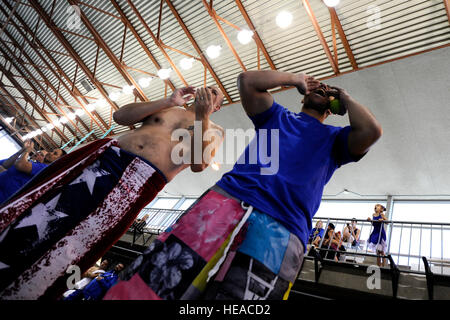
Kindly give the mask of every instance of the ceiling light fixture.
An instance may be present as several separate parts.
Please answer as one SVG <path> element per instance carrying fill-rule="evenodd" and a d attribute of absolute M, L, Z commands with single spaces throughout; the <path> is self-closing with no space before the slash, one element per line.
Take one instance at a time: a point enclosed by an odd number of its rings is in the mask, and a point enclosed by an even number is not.
<path fill-rule="evenodd" d="M 324 0 L 325 5 L 329 7 L 336 7 L 340 2 L 340 0 Z"/>
<path fill-rule="evenodd" d="M 110 99 L 115 102 L 119 99 L 121 94 L 119 93 L 121 92 L 116 91 L 111 93 L 110 92 L 109 97 Z"/>
<path fill-rule="evenodd" d="M 64 117 L 60 118 L 59 122 L 63 124 L 67 123 L 69 121 L 67 117 L 63 116 Z"/>
<path fill-rule="evenodd" d="M 150 77 L 144 77 L 146 78 L 141 78 L 139 81 L 139 85 L 143 88 L 145 88 L 149 86 L 151 81 L 154 78 Z"/>
<path fill-rule="evenodd" d="M 169 78 L 172 70 L 171 68 L 166 68 L 168 69 L 162 69 L 158 70 L 157 75 L 158 73 L 159 78 L 162 78 L 160 79 L 165 80 Z"/>
<path fill-rule="evenodd" d="M 221 46 L 211 45 L 206 50 L 206 52 L 209 58 L 214 59 L 220 56 L 221 48 L 222 50 Z"/>
<path fill-rule="evenodd" d="M 86 112 L 82 109 L 77 109 L 75 112 L 76 115 L 80 117 L 84 115 L 85 113 Z"/>
<path fill-rule="evenodd" d="M 179 64 L 182 69 L 185 70 L 191 69 L 193 65 L 194 59 L 192 58 L 182 58 Z"/>
<path fill-rule="evenodd" d="M 91 112 L 95 110 L 95 106 L 97 106 L 93 103 L 91 103 L 87 105 L 86 108 L 89 112 Z"/>
<path fill-rule="evenodd" d="M 253 38 L 253 32 L 247 29 L 240 30 L 237 36 L 238 41 L 242 44 L 245 45 L 251 42 Z"/>
<path fill-rule="evenodd" d="M 129 94 L 133 94 L 133 89 L 134 91 L 135 87 L 131 85 L 127 85 L 125 86 L 124 86 L 122 90 L 124 92 L 122 93 Z"/>
<path fill-rule="evenodd" d="M 277 25 L 281 28 L 286 28 L 292 23 L 293 17 L 291 13 L 286 11 L 282 11 L 277 15 L 276 20 Z"/>
<path fill-rule="evenodd" d="M 73 120 L 76 118 L 76 114 L 74 113 L 70 113 L 67 115 L 68 119 Z"/>

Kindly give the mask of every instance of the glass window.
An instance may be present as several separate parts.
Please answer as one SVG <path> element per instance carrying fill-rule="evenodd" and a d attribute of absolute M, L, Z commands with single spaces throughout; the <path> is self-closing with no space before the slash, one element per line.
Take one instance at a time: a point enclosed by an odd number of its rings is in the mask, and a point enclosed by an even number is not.
<path fill-rule="evenodd" d="M 336 201 L 324 200 L 321 204 L 317 213 L 316 213 L 315 217 L 336 218 L 341 218 L 350 219 L 354 218 L 358 219 L 365 220 L 369 217 L 371 217 L 374 212 L 374 208 L 375 204 L 381 204 L 386 207 L 386 202 L 384 201 L 343 201 Z"/>
<path fill-rule="evenodd" d="M 181 206 L 180 206 L 179 210 L 186 210 L 198 199 L 192 198 L 189 198 L 185 199 Z"/>
<path fill-rule="evenodd" d="M 4 130 L 0 131 L 0 159 L 7 159 L 21 149 L 19 145 L 4 131 L 2 131 Z"/>
<path fill-rule="evenodd" d="M 439 223 L 450 223 L 450 202 L 446 202 L 430 201 L 426 202 L 412 201 L 394 201 L 393 212 L 392 219 L 396 221 L 420 222 Z"/>
<path fill-rule="evenodd" d="M 160 198 L 153 204 L 152 208 L 161 209 L 172 209 L 177 203 L 180 199 L 178 198 Z"/>

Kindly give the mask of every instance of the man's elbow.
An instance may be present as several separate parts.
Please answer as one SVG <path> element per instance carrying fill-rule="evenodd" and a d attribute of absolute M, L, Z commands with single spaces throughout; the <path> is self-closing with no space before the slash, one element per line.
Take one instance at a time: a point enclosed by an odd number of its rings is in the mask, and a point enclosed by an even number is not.
<path fill-rule="evenodd" d="M 245 72 L 240 73 L 237 79 L 237 85 L 239 90 L 242 91 L 251 87 L 252 81 L 252 76 L 250 72 L 249 71 L 245 71 Z"/>
<path fill-rule="evenodd" d="M 123 110 L 119 110 L 113 113 L 113 118 L 116 123 L 120 125 L 128 125 L 128 124 L 124 116 L 124 114 Z"/>
<path fill-rule="evenodd" d="M 24 173 L 30 173 L 31 171 L 28 165 L 26 164 L 28 163 L 24 163 L 19 161 L 14 164 L 14 165 L 16 169 L 17 170 Z"/>
<path fill-rule="evenodd" d="M 383 134 L 383 130 L 380 124 L 378 122 L 374 124 L 370 130 L 371 130 L 371 134 L 370 135 L 374 143 L 380 139 Z"/>
<path fill-rule="evenodd" d="M 209 165 L 203 164 L 193 164 L 195 165 L 191 165 L 191 171 L 195 173 L 201 172 L 205 170 L 208 166 Z"/>

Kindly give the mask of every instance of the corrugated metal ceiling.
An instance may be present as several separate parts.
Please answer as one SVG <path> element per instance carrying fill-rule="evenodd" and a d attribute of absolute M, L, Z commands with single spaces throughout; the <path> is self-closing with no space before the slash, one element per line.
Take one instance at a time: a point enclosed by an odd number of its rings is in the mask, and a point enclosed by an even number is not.
<path fill-rule="evenodd" d="M 231 99 L 227 104 L 240 100 L 236 85 L 236 78 L 243 69 L 238 58 L 247 70 L 258 69 L 257 46 L 255 40 L 245 46 L 238 42 L 235 26 L 241 29 L 249 27 L 238 5 L 238 0 L 213 0 L 214 13 L 208 12 L 209 1 L 197 0 L 86 0 L 78 3 L 80 9 L 118 60 L 122 57 L 124 71 L 120 72 L 102 48 L 96 58 L 98 45 L 83 21 L 75 19 L 70 7 L 75 1 L 32 0 L 20 2 L 15 13 L 10 14 L 16 2 L 12 0 L 1 0 L 0 5 L 0 25 L 5 27 L 5 32 L 1 34 L 1 46 L 10 48 L 15 54 L 0 57 L 0 64 L 15 75 L 14 79 L 35 101 L 47 119 L 40 115 L 3 73 L 1 78 L 9 95 L 2 94 L 2 99 L 13 106 L 17 101 L 36 122 L 29 121 L 27 130 L 33 130 L 59 118 L 63 112 L 67 114 L 105 97 L 97 88 L 87 94 L 78 81 L 90 78 L 82 70 L 82 63 L 94 74 L 98 83 L 109 94 L 128 84 L 124 72 L 137 82 L 148 74 L 157 74 L 158 68 L 149 57 L 131 30 L 135 31 L 161 68 L 173 68 L 166 56 L 180 69 L 181 77 L 173 69 L 170 81 L 176 89 L 186 84 L 196 86 L 217 85 L 209 69 L 205 75 L 205 61 L 209 63 Z M 365 67 L 450 44 L 450 26 L 444 0 L 343 0 L 335 9 L 359 69 Z M 332 27 L 329 8 L 320 0 L 242 0 L 243 5 L 277 70 L 291 72 L 307 72 L 319 78 L 338 76 L 334 71 L 304 5 L 309 4 L 330 52 L 334 53 Z M 114 124 L 114 135 L 131 129 L 114 123 L 111 116 L 116 106 L 107 103 L 96 107 L 97 114 L 85 114 L 75 119 L 75 127 L 71 122 L 60 128 L 64 138 L 53 132 L 51 138 L 59 147 L 75 137 L 73 144 L 94 129 L 95 139 L 100 137 Z M 150 101 L 162 98 L 173 90 L 167 84 L 156 76 L 147 88 L 141 88 L 143 93 Z M 354 70 L 344 44 L 336 29 L 336 45 L 339 74 Z M 293 14 L 293 23 L 286 29 L 279 28 L 275 22 L 277 14 L 284 10 Z M 178 66 L 181 59 L 187 57 L 179 51 L 198 58 L 190 70 L 181 70 Z M 222 46 L 220 58 L 213 59 L 207 58 L 206 49 L 211 44 Z M 67 47 L 57 39 L 55 32 L 62 34 L 82 61 L 74 61 Z M 212 18 L 215 14 L 238 57 L 233 54 Z M 140 99 L 123 93 L 116 102 L 117 107 Z M 40 6 L 53 22 L 55 29 L 51 29 L 35 7 Z M 151 32 L 157 37 L 161 2 L 162 6 L 160 34 L 161 43 L 154 42 Z M 114 4 L 118 5 L 129 23 L 123 40 L 125 26 Z M 260 69 L 270 69 L 270 65 L 260 51 Z M 76 92 L 70 92 L 60 82 L 65 81 L 66 87 L 71 88 L 76 73 Z M 58 106 L 53 103 L 57 96 L 47 85 L 58 88 Z M 180 24 L 184 23 L 193 38 L 189 38 Z M 149 27 L 150 33 L 136 14 L 135 9 Z M 169 4 L 173 6 L 181 21 L 177 20 Z M 2 117 L 11 116 L 6 109 L 1 112 Z M 57 73 L 44 66 L 48 63 Z M 49 54 L 54 61 L 49 61 L 45 56 Z M 35 93 L 29 82 L 38 89 Z M 19 78 L 24 73 L 29 79 Z M 80 98 L 79 91 L 87 96 Z M 5 26 L 10 15 L 12 20 Z M 13 46 L 13 40 L 20 45 Z M 63 105 L 61 98 L 69 105 Z M 194 48 L 199 47 L 200 53 Z"/>

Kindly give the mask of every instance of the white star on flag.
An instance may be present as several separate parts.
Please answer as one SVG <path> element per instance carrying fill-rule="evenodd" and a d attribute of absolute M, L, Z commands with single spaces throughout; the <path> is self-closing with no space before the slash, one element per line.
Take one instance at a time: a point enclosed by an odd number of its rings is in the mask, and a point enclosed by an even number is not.
<path fill-rule="evenodd" d="M 100 161 L 96 161 L 95 163 L 83 170 L 82 174 L 73 181 L 70 185 L 76 184 L 84 182 L 86 183 L 91 194 L 92 195 L 96 179 L 98 177 L 109 175 L 110 173 L 104 170 L 99 168 L 100 164 Z"/>
<path fill-rule="evenodd" d="M 40 240 L 44 238 L 50 222 L 62 218 L 67 217 L 67 214 L 56 210 L 57 204 L 61 195 L 61 193 L 45 204 L 40 203 L 33 207 L 30 215 L 22 220 L 14 229 L 17 229 L 35 225 L 37 228 L 39 239 Z"/>
<path fill-rule="evenodd" d="M 7 265 L 4 263 L 0 261 L 0 270 L 9 268 L 9 265 Z"/>
<path fill-rule="evenodd" d="M 110 148 L 118 155 L 119 158 L 120 156 L 120 148 L 116 147 L 113 146 L 113 147 Z"/>

